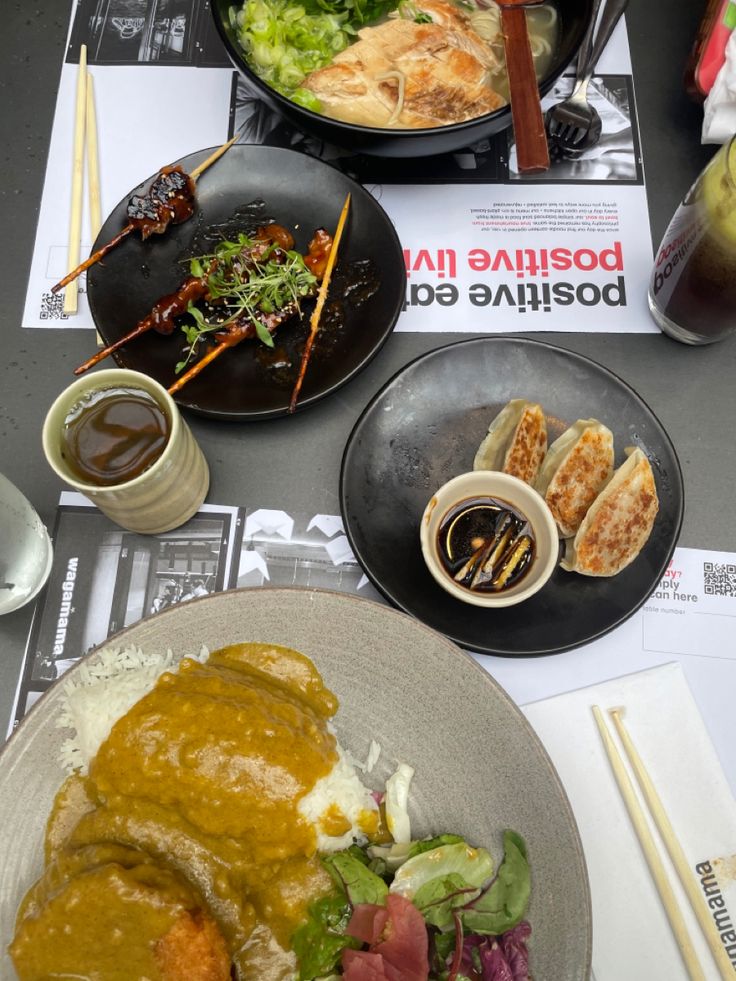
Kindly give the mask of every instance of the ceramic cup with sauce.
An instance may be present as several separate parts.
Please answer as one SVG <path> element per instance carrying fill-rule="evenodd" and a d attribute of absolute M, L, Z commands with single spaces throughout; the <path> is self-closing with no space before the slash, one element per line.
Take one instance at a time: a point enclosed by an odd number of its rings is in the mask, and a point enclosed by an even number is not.
<path fill-rule="evenodd" d="M 497 471 L 474 471 L 454 477 L 435 492 L 424 511 L 420 526 L 420 539 L 423 556 L 429 571 L 438 584 L 451 595 L 466 603 L 489 608 L 510 606 L 524 601 L 541 589 L 553 573 L 559 558 L 559 537 L 552 514 L 541 496 L 531 487 L 517 478 Z M 514 554 L 516 542 L 519 546 L 520 560 L 504 586 L 496 585 L 510 566 L 505 563 Z M 501 542 L 497 562 L 491 562 L 495 543 Z M 486 562 L 490 563 L 487 574 L 482 570 Z M 503 539 L 504 527 L 509 529 L 508 537 Z"/>
<path fill-rule="evenodd" d="M 88 497 L 110 519 L 127 530 L 147 534 L 163 533 L 184 524 L 201 507 L 209 487 L 209 469 L 201 450 L 171 397 L 161 385 L 146 375 L 125 369 L 108 369 L 82 377 L 62 392 L 50 408 L 43 427 L 43 449 L 49 464 L 65 482 Z M 92 425 L 84 414 L 93 411 L 100 413 Z M 85 432 L 71 439 L 82 418 Z M 98 445 L 89 442 L 96 432 L 102 442 Z M 129 441 L 135 446 L 134 454 L 127 452 Z M 115 414 L 109 408 L 116 401 Z M 120 393 L 130 393 L 127 401 Z"/>

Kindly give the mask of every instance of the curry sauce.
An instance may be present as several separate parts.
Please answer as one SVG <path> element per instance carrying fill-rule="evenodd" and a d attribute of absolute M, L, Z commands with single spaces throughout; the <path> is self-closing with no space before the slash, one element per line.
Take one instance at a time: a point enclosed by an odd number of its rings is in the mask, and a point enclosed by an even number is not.
<path fill-rule="evenodd" d="M 163 674 L 154 688 L 118 720 L 91 763 L 89 777 L 72 776 L 59 793 L 47 830 L 47 870 L 23 901 L 10 950 L 21 981 L 71 976 L 98 981 L 229 981 L 232 967 L 237 978 L 289 978 L 296 968 L 288 942 L 311 902 L 329 889 L 329 880 L 317 859 L 315 829 L 298 812 L 297 803 L 332 769 L 339 755 L 327 723 L 338 707 L 310 660 L 289 648 L 243 643 L 213 653 L 206 664 L 184 659 L 178 672 Z"/>

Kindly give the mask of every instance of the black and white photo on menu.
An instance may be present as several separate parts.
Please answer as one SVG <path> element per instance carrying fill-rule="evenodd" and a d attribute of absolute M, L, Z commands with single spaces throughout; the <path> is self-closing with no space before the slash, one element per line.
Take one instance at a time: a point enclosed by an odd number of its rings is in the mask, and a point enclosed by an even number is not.
<path fill-rule="evenodd" d="M 54 559 L 49 581 L 36 602 L 15 702 L 14 723 L 18 722 L 47 688 L 93 648 L 105 642 L 110 636 L 150 615 L 215 592 L 238 587 L 295 587 L 329 589 L 379 599 L 352 553 L 340 515 L 291 513 L 276 508 L 206 505 L 182 527 L 160 535 L 140 535 L 120 529 L 80 494 L 64 491 L 61 496 L 52 533 Z"/>

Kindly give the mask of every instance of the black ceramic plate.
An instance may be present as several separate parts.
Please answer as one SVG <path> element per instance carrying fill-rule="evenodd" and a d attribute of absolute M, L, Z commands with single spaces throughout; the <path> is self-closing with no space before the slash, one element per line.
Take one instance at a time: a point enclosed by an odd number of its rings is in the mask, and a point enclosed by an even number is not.
<path fill-rule="evenodd" d="M 373 582 L 391 602 L 465 647 L 483 653 L 511 656 L 552 654 L 576 647 L 607 633 L 634 613 L 650 595 L 673 554 L 683 515 L 682 475 L 672 443 L 654 414 L 631 388 L 607 369 L 579 355 L 537 341 L 486 336 L 435 350 L 412 362 L 387 383 L 362 414 L 347 443 L 342 464 L 340 492 L 343 519 L 354 553 Z M 547 415 L 550 441 L 579 418 L 597 417 L 613 431 L 617 465 L 624 461 L 624 447 L 639 445 L 652 462 L 661 506 L 650 539 L 638 558 L 617 576 L 609 579 L 589 578 L 557 569 L 543 590 L 519 605 L 497 610 L 478 609 L 451 597 L 432 579 L 424 563 L 419 544 L 419 521 L 431 494 L 453 475 L 472 470 L 474 455 L 492 419 L 508 400 L 521 397 L 541 403 Z"/>
<path fill-rule="evenodd" d="M 237 210 L 260 198 L 265 204 L 265 215 L 294 231 L 296 247 L 304 251 L 315 228 L 322 226 L 334 231 L 347 192 L 352 194 L 350 217 L 340 247 L 338 269 L 367 258 L 375 265 L 380 283 L 377 293 L 360 305 L 345 301 L 344 328 L 324 331 L 317 339 L 299 402 L 301 409 L 327 396 L 359 372 L 379 350 L 396 323 L 404 297 L 405 275 L 401 246 L 391 222 L 375 199 L 357 183 L 321 161 L 285 149 L 251 145 L 235 145 L 197 180 L 196 214 L 188 221 L 144 242 L 132 235 L 87 273 L 90 308 L 98 330 L 108 345 L 130 331 L 160 297 L 174 290 L 188 274 L 187 258 L 197 251 L 207 227 L 230 222 Z M 277 330 L 275 353 L 256 341 L 248 341 L 225 353 L 177 394 L 176 402 L 203 415 L 225 420 L 243 420 L 279 416 L 286 412 L 308 326 L 294 319 Z M 147 373 L 167 387 L 172 384 L 184 341 L 179 331 L 167 338 L 152 331 L 121 348 L 114 356 L 120 366 Z M 105 222 L 94 248 L 112 238 L 126 222 L 126 206 L 130 196 L 150 186 L 150 179 L 128 193 Z M 188 173 L 212 152 L 206 149 L 177 161 Z M 330 297 L 340 290 L 338 275 Z"/>

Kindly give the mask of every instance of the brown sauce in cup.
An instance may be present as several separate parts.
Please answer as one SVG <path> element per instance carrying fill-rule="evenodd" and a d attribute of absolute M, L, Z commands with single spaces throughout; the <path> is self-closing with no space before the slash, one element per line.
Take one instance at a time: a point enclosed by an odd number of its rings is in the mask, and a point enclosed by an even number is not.
<path fill-rule="evenodd" d="M 104 388 L 90 393 L 73 406 L 66 418 L 62 434 L 62 455 L 74 476 L 81 481 L 98 486 L 113 486 L 125 483 L 144 473 L 162 454 L 170 434 L 170 420 L 154 397 L 142 389 L 127 387 L 123 388 Z"/>
<path fill-rule="evenodd" d="M 463 500 L 450 509 L 440 523 L 437 540 L 438 554 L 443 568 L 459 585 L 477 592 L 500 592 L 511 588 L 521 581 L 532 564 L 535 552 L 535 536 L 530 522 L 517 508 L 502 499 L 482 496 Z"/>

